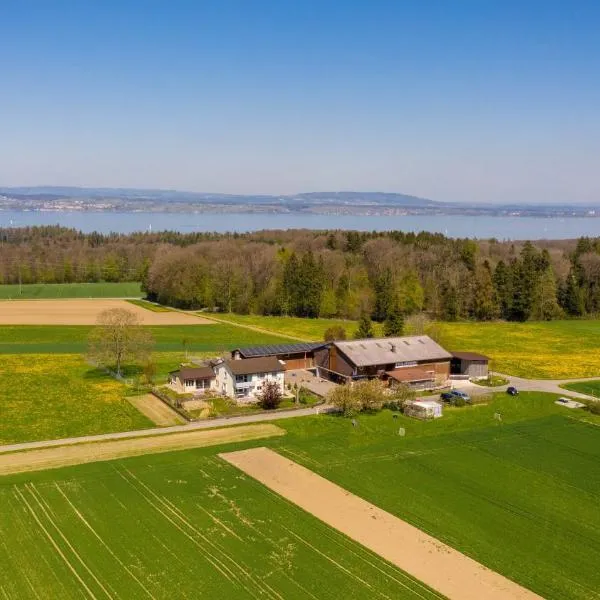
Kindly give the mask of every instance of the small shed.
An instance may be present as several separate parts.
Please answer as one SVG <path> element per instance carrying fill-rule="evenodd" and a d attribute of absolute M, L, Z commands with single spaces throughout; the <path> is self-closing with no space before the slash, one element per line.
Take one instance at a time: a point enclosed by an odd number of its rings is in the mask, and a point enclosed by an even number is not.
<path fill-rule="evenodd" d="M 443 408 L 441 403 L 433 400 L 412 400 L 414 401 L 409 401 L 404 404 L 404 414 L 411 417 L 424 420 L 439 418 L 443 416 Z"/>
<path fill-rule="evenodd" d="M 173 371 L 169 373 L 169 383 L 171 388 L 178 393 L 192 393 L 196 394 L 201 393 L 213 387 L 213 383 L 215 379 L 215 374 L 212 367 L 208 366 L 196 367 L 182 366 L 179 370 Z"/>
<path fill-rule="evenodd" d="M 433 370 L 428 370 L 424 368 L 416 367 L 407 367 L 385 372 L 383 378 L 387 379 L 391 388 L 402 384 L 407 385 L 416 390 L 424 390 L 434 388 L 436 384 L 435 373 Z"/>
<path fill-rule="evenodd" d="M 451 362 L 451 375 L 458 375 L 467 376 L 471 379 L 482 379 L 488 377 L 489 357 L 478 353 L 470 352 L 453 352 Z"/>

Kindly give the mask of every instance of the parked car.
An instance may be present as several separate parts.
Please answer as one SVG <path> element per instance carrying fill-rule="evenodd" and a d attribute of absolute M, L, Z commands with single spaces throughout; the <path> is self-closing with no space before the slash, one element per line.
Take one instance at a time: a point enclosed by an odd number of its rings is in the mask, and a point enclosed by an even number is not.
<path fill-rule="evenodd" d="M 517 396 L 519 392 L 518 392 L 517 388 L 513 386 L 509 386 L 506 391 L 508 392 L 506 393 L 512 396 Z"/>
<path fill-rule="evenodd" d="M 440 393 L 440 399 L 447 402 L 454 404 L 456 402 L 457 398 L 461 398 L 465 403 L 470 403 L 471 399 L 469 395 L 464 392 L 457 390 L 451 390 L 451 391 Z"/>

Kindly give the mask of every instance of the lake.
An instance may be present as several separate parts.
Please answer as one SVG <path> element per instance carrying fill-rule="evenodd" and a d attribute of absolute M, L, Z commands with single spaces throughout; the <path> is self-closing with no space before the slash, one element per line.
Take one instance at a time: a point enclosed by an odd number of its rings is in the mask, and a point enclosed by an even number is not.
<path fill-rule="evenodd" d="M 0 227 L 19 227 L 31 225 L 59 225 L 87 232 L 93 231 L 127 233 L 138 231 L 176 230 L 181 232 L 204 231 L 224 232 L 228 231 L 243 232 L 265 229 L 342 229 L 368 231 L 383 231 L 390 230 L 439 232 L 451 237 L 495 238 L 505 240 L 565 239 L 600 235 L 600 218 L 552 218 L 479 216 L 475 217 L 414 215 L 408 216 L 345 216 L 301 214 L 238 214 L 176 213 L 113 213 L 30 211 L 0 211 Z"/>

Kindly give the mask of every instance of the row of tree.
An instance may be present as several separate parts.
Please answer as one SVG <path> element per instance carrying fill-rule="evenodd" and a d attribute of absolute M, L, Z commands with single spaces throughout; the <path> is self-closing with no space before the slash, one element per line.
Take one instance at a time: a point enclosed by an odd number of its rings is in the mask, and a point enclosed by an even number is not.
<path fill-rule="evenodd" d="M 123 234 L 87 234 L 55 226 L 0 230 L 0 283 L 37 283 L 95 281 L 142 281 L 150 299 L 183 308 L 203 308 L 246 313 L 358 319 L 364 313 L 385 324 L 391 334 L 402 329 L 402 317 L 424 312 L 438 319 L 514 320 L 545 319 L 600 313 L 600 238 L 565 241 L 545 241 L 534 244 L 454 239 L 431 233 L 328 231 L 265 231 L 247 234 L 185 233 L 170 232 Z"/>

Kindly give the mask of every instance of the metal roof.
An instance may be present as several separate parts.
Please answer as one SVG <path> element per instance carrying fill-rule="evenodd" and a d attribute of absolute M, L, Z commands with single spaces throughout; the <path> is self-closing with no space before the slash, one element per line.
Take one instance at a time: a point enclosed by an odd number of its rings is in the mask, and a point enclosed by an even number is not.
<path fill-rule="evenodd" d="M 345 355 L 350 359 L 355 366 L 361 367 L 437 360 L 450 360 L 453 356 L 428 336 L 409 336 L 405 337 L 371 338 L 347 341 L 337 341 L 333 344 Z"/>
<path fill-rule="evenodd" d="M 309 342 L 307 343 L 279 344 L 248 347 L 235 349 L 233 352 L 239 352 L 242 356 L 246 358 L 264 356 L 274 356 L 284 354 L 289 354 L 309 352 L 328 344 L 325 342 Z"/>
<path fill-rule="evenodd" d="M 181 367 L 179 370 L 173 371 L 169 374 L 177 374 L 181 380 L 198 379 L 205 379 L 214 378 L 215 376 L 213 369 L 210 367 Z"/>

